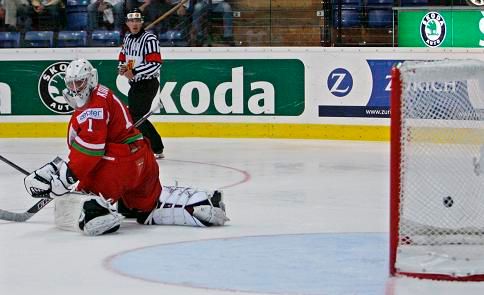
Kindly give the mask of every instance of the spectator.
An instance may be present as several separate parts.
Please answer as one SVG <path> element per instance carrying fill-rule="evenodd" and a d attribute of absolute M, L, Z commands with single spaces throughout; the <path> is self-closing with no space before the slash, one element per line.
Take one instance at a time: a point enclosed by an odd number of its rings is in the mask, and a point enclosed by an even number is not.
<path fill-rule="evenodd" d="M 34 12 L 33 17 L 37 22 L 38 29 L 43 30 L 45 29 L 59 31 L 63 28 L 65 21 L 65 6 L 63 0 L 33 0 L 31 1 Z"/>
<path fill-rule="evenodd" d="M 89 20 L 88 25 L 88 30 L 90 31 L 102 28 L 110 30 L 114 28 L 114 29 L 118 31 L 122 31 L 124 22 L 124 5 L 123 0 L 91 0 L 91 3 L 87 6 Z"/>
<path fill-rule="evenodd" d="M 5 25 L 5 10 L 4 6 L 3 1 L 0 1 L 0 28 L 2 31 L 5 30 L 6 26 Z"/>
<path fill-rule="evenodd" d="M 125 11 L 123 12 L 129 11 L 135 8 L 139 8 L 145 1 L 146 0 L 125 0 Z"/>
<path fill-rule="evenodd" d="M 133 8 L 139 8 L 143 13 L 145 17 L 145 26 L 149 25 L 177 5 L 182 0 L 126 0 L 126 9 L 129 10 Z M 189 19 L 190 2 L 194 0 L 191 0 L 186 2 L 173 13 L 161 22 L 150 28 L 156 34 L 172 29 L 182 30 L 186 33 L 189 31 L 187 30 Z"/>
<path fill-rule="evenodd" d="M 223 25 L 224 29 L 223 36 L 224 41 L 233 46 L 233 29 L 232 25 L 233 21 L 233 13 L 230 4 L 222 0 L 198 0 L 194 7 L 193 16 L 193 25 L 196 33 L 197 39 L 197 45 L 202 45 L 205 38 L 201 23 L 201 18 L 209 12 L 223 13 Z"/>
<path fill-rule="evenodd" d="M 32 6 L 28 0 L 4 0 L 5 16 L 5 24 L 8 30 L 13 30 L 26 31 L 31 30 L 32 24 L 32 20 L 31 16 L 32 12 Z"/>
<path fill-rule="evenodd" d="M 165 19 L 164 24 L 164 30 L 177 29 L 175 30 L 183 31 L 184 35 L 188 34 L 189 20 L 189 14 L 191 10 L 190 1 L 187 1 L 182 5 L 173 13 Z M 181 2 L 181 0 L 165 0 L 165 9 L 162 11 L 161 16 L 165 13 L 170 10 Z"/>

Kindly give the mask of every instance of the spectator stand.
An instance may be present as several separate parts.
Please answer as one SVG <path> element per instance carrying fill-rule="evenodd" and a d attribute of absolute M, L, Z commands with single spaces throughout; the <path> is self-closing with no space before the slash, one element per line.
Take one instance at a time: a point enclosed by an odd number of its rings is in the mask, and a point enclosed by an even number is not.
<path fill-rule="evenodd" d="M 187 8 L 184 4 L 180 9 L 186 14 L 180 16 L 178 10 L 176 10 L 168 16 L 159 24 L 154 32 L 157 35 L 160 42 L 160 46 L 170 47 L 175 46 L 189 46 L 191 38 L 191 21 L 192 17 L 194 0 L 187 0 L 188 6 Z M 163 15 L 175 7 L 180 2 L 173 0 L 171 4 L 166 2 L 162 7 L 161 12 L 158 17 Z"/>
<path fill-rule="evenodd" d="M 0 48 L 16 48 L 20 47 L 20 33 L 18 32 L 0 32 Z"/>
<path fill-rule="evenodd" d="M 323 30 L 325 25 L 329 27 L 329 23 L 325 22 L 323 7 L 321 0 L 301 0 L 255 1 L 233 0 L 228 2 L 232 5 L 233 15 L 233 19 L 234 41 L 236 46 L 321 46 Z M 220 28 L 217 25 L 214 29 Z"/>
<path fill-rule="evenodd" d="M 90 42 L 89 46 L 94 47 L 115 47 L 120 46 L 121 42 L 121 35 L 119 31 L 100 30 L 97 30 L 93 31 L 90 38 Z"/>
<path fill-rule="evenodd" d="M 57 42 L 57 47 L 85 47 L 88 45 L 87 38 L 87 32 L 85 31 L 60 31 L 58 35 Z"/>
<path fill-rule="evenodd" d="M 160 46 L 163 47 L 185 47 L 189 45 L 186 34 L 183 33 L 183 31 L 177 30 L 169 30 L 165 32 L 161 32 L 158 37 Z"/>
<path fill-rule="evenodd" d="M 66 30 L 85 30 L 88 25 L 88 14 L 87 7 L 90 2 L 89 0 L 67 0 L 66 15 L 67 13 L 67 23 Z"/>
<path fill-rule="evenodd" d="M 50 48 L 54 47 L 54 32 L 52 31 L 29 31 L 25 33 L 25 35 L 23 45 L 23 47 L 32 48 Z"/>

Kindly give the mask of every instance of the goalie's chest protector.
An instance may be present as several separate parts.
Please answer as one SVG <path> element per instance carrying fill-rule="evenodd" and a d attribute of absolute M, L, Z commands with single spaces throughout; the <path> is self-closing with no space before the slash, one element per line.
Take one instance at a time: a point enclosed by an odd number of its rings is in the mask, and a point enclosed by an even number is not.
<path fill-rule="evenodd" d="M 133 124 L 127 107 L 105 86 L 100 85 L 92 91 L 90 100 L 84 108 L 75 111 L 72 116 L 69 125 L 69 131 L 68 142 L 69 146 L 89 155 L 98 156 L 103 155 L 106 144 L 113 143 L 122 143 L 128 138 L 135 136 L 140 133 L 135 128 L 131 128 Z"/>

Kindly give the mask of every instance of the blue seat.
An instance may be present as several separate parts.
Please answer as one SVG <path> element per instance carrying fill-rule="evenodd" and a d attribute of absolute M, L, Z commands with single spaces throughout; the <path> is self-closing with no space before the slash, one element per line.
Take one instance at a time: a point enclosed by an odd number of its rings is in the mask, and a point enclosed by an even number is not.
<path fill-rule="evenodd" d="M 394 1 L 392 0 L 367 0 L 367 7 L 373 7 L 371 6 L 380 7 L 384 6 L 387 7 L 392 7 L 394 3 Z"/>
<path fill-rule="evenodd" d="M 427 0 L 401 0 L 401 6 L 427 6 L 429 5 L 429 1 Z"/>
<path fill-rule="evenodd" d="M 158 37 L 160 46 L 165 47 L 170 47 L 175 46 L 179 47 L 184 46 L 188 46 L 188 42 L 186 38 L 186 36 L 182 31 L 176 30 L 168 30 L 168 31 L 160 33 Z"/>
<path fill-rule="evenodd" d="M 67 0 L 67 6 L 86 6 L 90 4 L 90 0 Z"/>
<path fill-rule="evenodd" d="M 49 48 L 53 47 L 54 41 L 54 32 L 52 31 L 29 31 L 25 33 L 24 42 L 24 47 L 39 48 Z"/>
<path fill-rule="evenodd" d="M 16 48 L 20 47 L 20 33 L 18 32 L 0 32 L 0 48 Z"/>
<path fill-rule="evenodd" d="M 119 46 L 121 42 L 121 38 L 120 33 L 119 31 L 118 31 L 96 30 L 92 32 L 91 38 L 91 42 L 90 46 L 95 47 L 112 47 Z"/>
<path fill-rule="evenodd" d="M 344 28 L 358 27 L 361 26 L 360 11 L 357 9 L 342 9 L 341 12 L 341 27 Z M 337 10 L 333 10 L 333 23 L 334 27 L 338 27 L 339 25 L 338 11 Z"/>
<path fill-rule="evenodd" d="M 333 6 L 337 6 L 336 7 L 341 3 L 341 4 L 344 8 L 346 6 L 355 7 L 361 7 L 361 0 L 340 0 L 340 2 L 337 1 L 339 0 L 337 0 L 333 2 Z"/>
<path fill-rule="evenodd" d="M 87 46 L 87 32 L 85 31 L 60 31 L 58 35 L 57 42 L 57 46 L 60 47 L 83 47 Z"/>
<path fill-rule="evenodd" d="M 369 9 L 368 12 L 368 27 L 375 28 L 387 28 L 392 27 L 393 23 L 393 13 L 392 9 Z"/>
<path fill-rule="evenodd" d="M 67 23 L 67 27 L 66 25 L 67 30 L 81 30 L 85 29 L 88 25 L 88 14 L 87 7 L 90 2 L 89 0 L 68 0 L 67 3 L 66 9 Z"/>

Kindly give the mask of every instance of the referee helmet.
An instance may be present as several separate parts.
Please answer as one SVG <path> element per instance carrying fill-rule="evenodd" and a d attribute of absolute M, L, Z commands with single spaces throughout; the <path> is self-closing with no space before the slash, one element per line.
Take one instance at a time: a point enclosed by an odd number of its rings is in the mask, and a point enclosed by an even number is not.
<path fill-rule="evenodd" d="M 133 8 L 129 10 L 126 15 L 126 21 L 139 19 L 139 20 L 143 21 L 143 15 L 142 11 L 138 8 Z"/>

